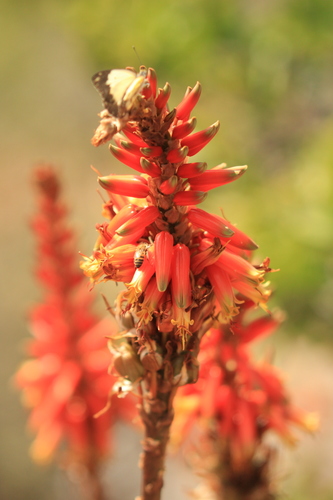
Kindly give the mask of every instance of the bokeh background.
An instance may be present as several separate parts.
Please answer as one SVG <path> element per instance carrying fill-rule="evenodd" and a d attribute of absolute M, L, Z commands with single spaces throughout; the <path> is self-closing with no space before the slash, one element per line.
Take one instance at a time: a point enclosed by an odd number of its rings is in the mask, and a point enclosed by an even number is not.
<path fill-rule="evenodd" d="M 161 2 L 150 0 L 0 0 L 0 22 L 1 196 L 1 315 L 0 500 L 52 500 L 71 497 L 60 472 L 53 467 L 41 468 L 29 461 L 28 449 L 31 438 L 25 429 L 25 413 L 10 379 L 23 357 L 22 343 L 27 336 L 26 311 L 41 296 L 33 278 L 34 242 L 28 226 L 29 218 L 34 212 L 34 195 L 31 183 L 32 168 L 39 160 L 54 163 L 61 171 L 67 200 L 78 235 L 78 249 L 89 255 L 95 238 L 95 222 L 101 222 L 100 199 L 96 193 L 96 176 L 90 168 L 91 163 L 104 174 L 120 171 L 121 167 L 105 147 L 94 149 L 89 142 L 97 123 L 101 102 L 90 81 L 91 74 L 101 69 L 140 65 L 132 47 L 136 47 L 143 64 L 156 68 L 161 87 L 168 80 L 172 88 L 171 104 L 177 105 L 187 87 L 199 80 L 204 89 L 195 113 L 199 130 L 220 119 L 220 133 L 196 159 L 208 162 L 210 168 L 224 161 L 231 165 L 249 164 L 249 169 L 242 179 L 210 194 L 204 208 L 217 213 L 222 207 L 227 218 L 254 238 L 260 245 L 258 257 L 271 256 L 272 267 L 282 269 L 271 277 L 275 291 L 272 304 L 286 311 L 287 322 L 264 348 L 275 350 L 275 363 L 283 369 L 295 402 L 304 408 L 321 414 L 321 429 L 315 437 L 301 436 L 297 450 L 280 453 L 280 471 L 276 479 L 282 481 L 282 493 L 290 499 L 333 499 L 333 345 L 332 341 L 333 299 L 333 2 L 324 0 L 168 0 Z M 133 431 L 118 427 L 117 432 L 118 453 L 125 458 L 127 482 L 119 485 L 118 460 L 109 466 L 104 476 L 117 494 L 111 498 L 133 498 L 130 482 L 136 492 L 138 439 Z M 178 457 L 169 461 L 168 477 L 177 484 L 179 498 L 185 498 L 185 490 L 191 480 L 186 468 L 179 474 Z M 115 291 L 109 287 L 108 292 L 110 298 Z"/>

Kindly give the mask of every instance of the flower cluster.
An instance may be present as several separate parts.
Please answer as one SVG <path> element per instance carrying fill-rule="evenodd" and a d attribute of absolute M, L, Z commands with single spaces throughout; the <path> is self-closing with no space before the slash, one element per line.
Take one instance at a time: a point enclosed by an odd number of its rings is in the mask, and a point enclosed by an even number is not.
<path fill-rule="evenodd" d="M 102 210 L 108 221 L 96 226 L 99 234 L 92 256 L 85 258 L 81 265 L 85 273 L 94 282 L 110 280 L 126 283 L 126 290 L 118 299 L 119 313 L 131 315 L 137 338 L 141 347 L 155 353 L 156 369 L 171 363 L 170 380 L 175 385 L 195 381 L 197 377 L 196 355 L 201 338 L 210 326 L 216 322 L 228 323 L 238 314 L 240 303 L 246 298 L 265 308 L 270 293 L 265 286 L 264 277 L 268 269 L 268 259 L 260 265 L 252 265 L 250 255 L 257 247 L 253 240 L 221 216 L 212 215 L 197 207 L 205 198 L 208 191 L 239 179 L 246 170 L 246 166 L 228 167 L 223 163 L 209 170 L 205 162 L 193 162 L 192 157 L 211 141 L 219 129 L 219 122 L 201 131 L 193 133 L 197 120 L 190 115 L 200 96 L 201 88 L 199 83 L 188 89 L 181 103 L 169 112 L 168 103 L 171 91 L 169 84 L 157 90 L 156 72 L 142 68 L 131 86 L 130 98 L 123 95 L 114 117 L 107 101 L 100 125 L 93 139 L 95 146 L 114 138 L 115 145 L 110 146 L 111 154 L 123 163 L 136 171 L 135 175 L 110 175 L 98 177 L 99 184 L 107 191 L 109 199 Z M 185 370 L 180 374 L 179 354 L 187 352 L 184 362 Z M 125 111 L 119 120 L 120 107 Z M 98 74 L 99 84 L 103 73 Z"/>
<path fill-rule="evenodd" d="M 295 444 L 295 437 L 291 426 L 297 426 L 312 433 L 317 427 L 317 417 L 295 407 L 291 402 L 278 371 L 266 361 L 255 364 L 251 358 L 248 347 L 249 343 L 272 333 L 280 323 L 280 317 L 264 316 L 252 318 L 254 304 L 250 301 L 245 301 L 235 323 L 221 326 L 208 332 L 202 342 L 200 353 L 200 375 L 197 384 L 181 388 L 175 399 L 176 416 L 173 429 L 176 436 L 181 436 L 183 441 L 190 434 L 190 430 L 199 424 L 201 428 L 203 449 L 211 455 L 209 461 L 207 455 L 198 453 L 196 467 L 207 475 L 214 491 L 219 492 L 215 498 L 225 498 L 226 488 L 240 491 L 243 487 L 243 497 L 240 493 L 238 498 L 274 498 L 267 494 L 271 487 L 267 468 L 270 464 L 271 451 L 265 444 L 264 439 L 268 431 L 273 431 L 289 444 Z M 246 490 L 248 495 L 257 491 L 255 496 L 245 496 Z M 207 463 L 213 464 L 210 471 Z M 260 488 L 262 496 L 257 496 Z"/>
<path fill-rule="evenodd" d="M 37 259 L 37 277 L 47 290 L 43 302 L 33 307 L 30 316 L 30 327 L 33 338 L 28 345 L 29 359 L 22 364 L 16 375 L 16 382 L 22 390 L 24 404 L 30 408 L 29 428 L 36 434 L 31 451 L 33 458 L 38 461 L 50 460 L 60 443 L 65 442 L 68 456 L 73 456 L 89 465 L 109 451 L 109 434 L 111 419 L 123 412 L 130 411 L 128 399 L 126 407 L 122 407 L 115 401 L 113 405 L 113 412 L 108 412 L 97 419 L 93 416 L 105 406 L 109 391 L 110 377 L 107 373 L 109 357 L 105 344 L 105 337 L 115 330 L 115 324 L 108 318 L 101 321 L 90 311 L 93 298 L 78 268 L 77 252 L 74 245 L 73 234 L 66 224 L 66 210 L 60 199 L 60 185 L 54 169 L 49 166 L 40 166 L 35 175 L 39 194 L 38 213 L 33 220 L 32 226 L 38 240 Z"/>

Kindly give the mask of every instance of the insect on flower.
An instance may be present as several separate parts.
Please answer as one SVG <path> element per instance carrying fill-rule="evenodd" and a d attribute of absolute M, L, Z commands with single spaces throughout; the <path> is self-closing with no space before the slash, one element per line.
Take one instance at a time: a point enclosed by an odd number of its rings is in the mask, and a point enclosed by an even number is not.
<path fill-rule="evenodd" d="M 147 254 L 148 249 L 151 245 L 150 243 L 144 242 L 140 244 L 139 244 L 134 254 L 134 264 L 135 268 L 140 268 L 142 265 L 145 258 Z"/>
<path fill-rule="evenodd" d="M 137 73 L 132 69 L 122 69 L 104 70 L 97 73 L 92 77 L 93 83 L 103 99 L 103 103 L 107 111 L 113 116 L 120 119 L 130 112 L 135 106 L 136 100 L 145 83 L 147 72 L 142 66 L 139 73 Z"/>

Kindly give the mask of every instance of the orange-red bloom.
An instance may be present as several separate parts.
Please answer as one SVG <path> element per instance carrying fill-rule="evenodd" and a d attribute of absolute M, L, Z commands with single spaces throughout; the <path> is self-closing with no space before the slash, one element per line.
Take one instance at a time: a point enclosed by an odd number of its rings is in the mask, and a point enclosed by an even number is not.
<path fill-rule="evenodd" d="M 232 462 L 237 467 L 251 459 L 262 441 L 263 435 L 269 430 L 273 431 L 289 443 L 294 443 L 295 439 L 292 428 L 295 424 L 308 431 L 314 431 L 316 427 L 316 417 L 293 406 L 277 370 L 266 362 L 255 364 L 251 359 L 247 346 L 248 342 L 271 333 L 279 324 L 279 319 L 269 316 L 263 316 L 249 321 L 248 315 L 254 305 L 250 300 L 241 305 L 241 312 L 234 325 L 222 325 L 218 328 L 210 331 L 203 339 L 200 354 L 201 365 L 198 384 L 184 387 L 177 396 L 175 405 L 180 415 L 176 414 L 175 431 L 183 438 L 190 430 L 190 424 L 199 418 L 208 430 L 216 425 L 218 439 L 227 444 Z"/>
<path fill-rule="evenodd" d="M 203 343 L 201 378 L 198 384 L 187 389 L 182 400 L 188 411 L 184 418 L 187 424 L 197 416 L 214 425 L 217 434 L 218 446 L 226 452 L 222 464 L 238 465 L 252 459 L 263 434 L 270 428 L 291 441 L 290 423 L 296 422 L 303 427 L 309 427 L 303 415 L 291 405 L 277 372 L 268 366 L 253 365 L 243 344 L 277 326 L 273 317 L 243 323 L 244 312 L 259 306 L 266 310 L 270 293 L 266 286 L 265 275 L 270 271 L 268 258 L 260 265 L 254 264 L 252 253 L 258 247 L 253 240 L 224 218 L 197 208 L 209 191 L 238 179 L 245 173 L 247 166 L 228 167 L 223 163 L 207 171 L 207 163 L 190 161 L 219 131 L 219 121 L 199 132 L 194 132 L 196 119 L 189 117 L 201 94 L 200 83 L 188 88 L 181 103 L 174 108 L 168 104 L 171 92 L 169 83 L 159 90 L 154 70 L 141 67 L 138 74 L 133 69 L 108 71 L 97 74 L 107 78 L 108 87 L 103 87 L 100 80 L 94 81 L 102 95 L 106 108 L 100 115 L 102 119 L 92 142 L 97 145 L 113 137 L 117 146 L 111 146 L 111 152 L 121 162 L 142 175 L 110 175 L 99 178 L 99 182 L 110 196 L 102 211 L 111 222 L 98 225 L 99 236 L 92 255 L 81 264 L 83 269 L 93 282 L 110 279 L 124 282 L 126 290 L 120 293 L 116 302 L 116 313 L 122 321 L 125 330 L 109 342 L 117 357 L 114 365 L 121 378 L 119 384 L 126 390 L 137 389 L 142 396 L 141 414 L 146 430 L 143 459 L 144 480 L 142 498 L 159 499 L 168 429 L 172 420 L 172 404 L 178 386 L 195 382 L 198 376 L 198 354 Z M 131 251 L 119 255 L 115 250 L 134 246 L 133 263 L 129 262 Z M 209 337 L 205 339 L 206 332 L 214 327 Z"/>
<path fill-rule="evenodd" d="M 166 330 L 166 310 L 174 312 L 167 315 L 172 326 L 168 330 L 179 340 L 179 332 L 189 340 L 193 333 L 193 325 L 200 328 L 199 322 L 207 324 L 217 317 L 224 321 L 229 321 L 238 313 L 240 300 L 236 298 L 238 292 L 264 308 L 270 294 L 264 286 L 264 275 L 268 270 L 267 266 L 257 267 L 252 266 L 250 252 L 258 248 L 253 240 L 222 217 L 214 215 L 195 207 L 205 199 L 208 191 L 240 178 L 246 170 L 247 166 L 227 167 L 224 163 L 208 170 L 205 162 L 189 162 L 190 157 L 200 151 L 218 132 L 219 121 L 201 131 L 192 133 L 197 121 L 189 115 L 198 101 L 201 91 L 200 83 L 188 89 L 181 103 L 170 111 L 167 106 L 170 95 L 170 87 L 167 83 L 163 89 L 156 90 L 156 72 L 142 68 L 135 81 L 133 97 L 120 104 L 127 108 L 120 120 L 116 110 L 114 115 L 108 111 L 117 128 L 114 138 L 117 146 L 110 146 L 112 154 L 124 164 L 139 172 L 146 172 L 141 175 L 111 175 L 99 177 L 99 183 L 108 193 L 110 199 L 108 205 L 111 209 L 106 212 L 111 222 L 97 226 L 100 234 L 92 256 L 82 263 L 83 270 L 94 282 L 111 279 L 124 282 L 128 290 L 122 303 L 126 311 L 131 311 L 135 321 L 137 312 L 142 316 L 142 304 L 146 303 L 145 288 L 154 276 L 159 291 L 164 293 L 152 313 L 151 320 Z M 151 246 L 149 251 L 154 258 L 154 263 L 143 260 L 142 267 L 132 266 L 124 253 L 122 265 L 112 253 L 112 249 L 136 245 L 135 256 L 143 246 Z M 176 263 L 180 247 L 187 256 L 186 267 L 182 267 Z M 169 275 L 171 257 L 173 261 L 172 280 Z M 146 86 L 141 85 L 141 76 L 146 74 Z M 198 312 L 197 307 L 205 311 L 205 316 Z M 164 241 L 169 234 L 169 244 Z"/>

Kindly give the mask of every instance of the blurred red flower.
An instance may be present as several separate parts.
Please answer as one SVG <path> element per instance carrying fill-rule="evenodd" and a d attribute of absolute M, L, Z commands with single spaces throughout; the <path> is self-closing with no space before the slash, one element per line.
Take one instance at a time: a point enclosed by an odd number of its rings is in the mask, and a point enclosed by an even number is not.
<path fill-rule="evenodd" d="M 74 235 L 66 223 L 67 210 L 60 200 L 60 185 L 55 170 L 49 166 L 40 166 L 34 174 L 38 190 L 38 212 L 31 224 L 37 239 L 37 279 L 46 287 L 43 302 L 33 307 L 30 313 L 29 324 L 33 339 L 28 342 L 27 350 L 30 358 L 22 364 L 16 374 L 16 383 L 21 388 L 24 404 L 31 409 L 28 426 L 36 435 L 30 452 L 36 461 L 49 460 L 62 442 L 67 452 L 90 462 L 106 454 L 109 450 L 109 433 L 111 421 L 119 417 L 131 418 L 134 410 L 133 400 L 112 398 L 112 410 L 104 413 L 98 419 L 93 416 L 106 406 L 110 389 L 110 376 L 107 372 L 111 360 L 104 338 L 116 332 L 117 328 L 111 317 L 101 321 L 91 310 L 94 295 L 89 291 L 86 281 L 78 268 L 78 254 L 74 244 Z"/>

